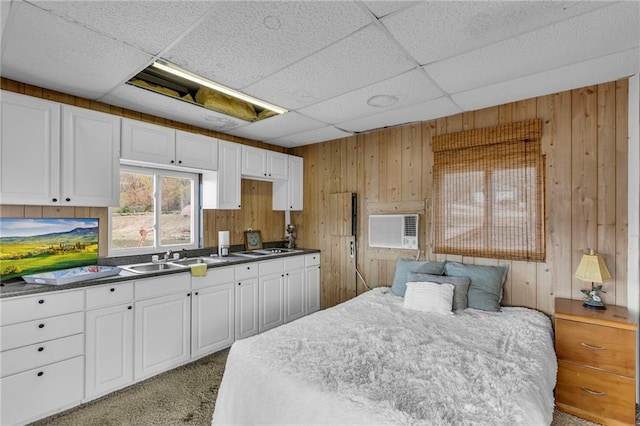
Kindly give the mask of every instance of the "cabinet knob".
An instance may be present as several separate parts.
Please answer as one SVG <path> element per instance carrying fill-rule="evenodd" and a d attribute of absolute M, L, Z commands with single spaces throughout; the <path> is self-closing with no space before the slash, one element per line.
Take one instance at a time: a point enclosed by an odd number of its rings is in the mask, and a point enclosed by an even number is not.
<path fill-rule="evenodd" d="M 43 299 L 39 299 L 38 302 L 40 304 L 44 304 L 45 300 Z"/>
<path fill-rule="evenodd" d="M 187 296 L 190 297 L 191 295 L 191 293 L 187 293 Z"/>
<path fill-rule="evenodd" d="M 42 329 L 43 327 L 44 329 L 45 325 L 46 324 L 42 323 L 38 325 L 38 328 Z"/>
<path fill-rule="evenodd" d="M 241 284 L 241 282 L 238 282 L 238 286 L 242 285 Z"/>
<path fill-rule="evenodd" d="M 128 306 L 128 308 L 126 309 L 131 310 L 132 308 L 132 306 Z"/>
<path fill-rule="evenodd" d="M 110 292 L 115 292 L 115 288 L 110 288 Z"/>
<path fill-rule="evenodd" d="M 170 163 L 173 164 L 176 162 L 173 160 L 171 160 Z"/>
<path fill-rule="evenodd" d="M 58 199 L 57 198 L 53 198 L 52 201 L 53 202 L 58 202 Z"/>
<path fill-rule="evenodd" d="M 64 199 L 67 201 L 65 202 L 69 202 L 72 200 L 69 198 Z"/>
<path fill-rule="evenodd" d="M 182 161 L 180 160 L 179 159 L 178 164 L 182 164 Z"/>
<path fill-rule="evenodd" d="M 38 352 L 42 352 L 44 349 L 44 347 L 38 347 L 37 350 Z"/>
<path fill-rule="evenodd" d="M 200 294 L 197 292 L 195 292 L 196 297 L 198 295 Z"/>
<path fill-rule="evenodd" d="M 38 378 L 39 377 L 43 376 L 44 372 L 41 371 L 37 373 Z"/>

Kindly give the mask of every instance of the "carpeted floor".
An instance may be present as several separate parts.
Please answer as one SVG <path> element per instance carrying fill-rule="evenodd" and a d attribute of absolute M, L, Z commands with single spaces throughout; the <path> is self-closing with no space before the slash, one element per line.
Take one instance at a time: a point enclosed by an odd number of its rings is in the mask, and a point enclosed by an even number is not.
<path fill-rule="evenodd" d="M 117 426 L 128 425 L 145 426 L 168 425 L 196 425 L 209 426 L 219 385 L 224 371 L 228 350 L 224 350 L 187 365 L 165 373 L 60 414 L 39 421 L 32 424 L 39 426 Z M 594 423 L 555 410 L 552 426 L 594 426 Z M 640 426 L 640 422 L 636 420 L 636 425 Z"/>

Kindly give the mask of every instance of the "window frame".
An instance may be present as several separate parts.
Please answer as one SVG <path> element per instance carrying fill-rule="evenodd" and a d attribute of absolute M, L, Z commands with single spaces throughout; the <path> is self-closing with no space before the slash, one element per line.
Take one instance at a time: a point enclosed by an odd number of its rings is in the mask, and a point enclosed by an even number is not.
<path fill-rule="evenodd" d="M 202 236 L 201 231 L 201 189 L 200 174 L 193 172 L 134 165 L 121 164 L 119 172 L 126 172 L 146 174 L 152 174 L 153 184 L 153 196 L 154 205 L 153 228 L 154 245 L 147 247 L 139 247 L 117 248 L 113 247 L 112 236 L 113 227 L 112 218 L 113 210 L 121 207 L 112 206 L 108 207 L 108 257 L 155 254 L 160 252 L 197 249 L 201 247 Z M 160 242 L 161 238 L 161 228 L 160 217 L 162 212 L 161 181 L 163 177 L 187 178 L 193 181 L 191 189 L 191 203 L 193 207 L 191 218 L 192 239 L 189 244 L 162 245 Z"/>

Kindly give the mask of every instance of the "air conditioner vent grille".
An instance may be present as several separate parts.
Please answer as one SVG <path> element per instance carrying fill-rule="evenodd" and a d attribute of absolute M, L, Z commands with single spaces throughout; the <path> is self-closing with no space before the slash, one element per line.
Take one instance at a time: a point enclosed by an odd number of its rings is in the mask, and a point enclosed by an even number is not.
<path fill-rule="evenodd" d="M 404 219 L 404 236 L 411 237 L 417 237 L 417 216 L 405 216 Z"/>

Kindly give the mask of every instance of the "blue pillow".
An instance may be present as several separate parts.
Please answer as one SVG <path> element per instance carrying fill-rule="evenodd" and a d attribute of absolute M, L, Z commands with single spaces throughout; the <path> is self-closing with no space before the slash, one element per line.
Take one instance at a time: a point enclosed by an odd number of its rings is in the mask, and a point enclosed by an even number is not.
<path fill-rule="evenodd" d="M 442 262 L 424 261 L 417 261 L 409 259 L 397 258 L 396 267 L 393 284 L 392 283 L 391 291 L 398 296 L 404 297 L 406 290 L 406 284 L 408 281 L 408 273 L 413 272 L 426 273 L 436 275 L 442 275 L 444 270 L 444 265 Z"/>
<path fill-rule="evenodd" d="M 489 266 L 491 265 L 469 265 L 456 262 L 446 261 L 444 267 L 446 276 L 464 276 L 469 277 L 470 283 L 467 295 L 468 307 L 481 310 L 498 312 L 501 310 L 500 303 L 502 299 L 502 295 L 503 285 L 506 279 L 508 269 L 508 265 Z"/>

